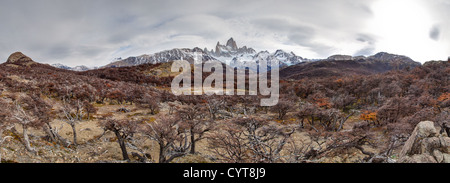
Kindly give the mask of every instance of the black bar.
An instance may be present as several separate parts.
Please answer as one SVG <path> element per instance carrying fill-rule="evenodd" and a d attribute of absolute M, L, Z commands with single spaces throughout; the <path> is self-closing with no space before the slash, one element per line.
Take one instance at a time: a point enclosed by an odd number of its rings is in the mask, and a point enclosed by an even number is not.
<path fill-rule="evenodd" d="M 42 177 L 43 175 L 60 176 L 68 180 L 80 181 L 96 179 L 100 181 L 110 180 L 116 182 L 121 179 L 126 180 L 126 182 L 166 182 L 186 183 L 195 182 L 277 182 L 281 183 L 288 182 L 305 182 L 342 181 L 346 180 L 359 182 L 376 181 L 384 182 L 396 178 L 403 181 L 410 179 L 414 180 L 418 177 L 425 178 L 429 181 L 434 178 L 438 179 L 442 175 L 446 177 L 450 169 L 450 164 L 133 164 L 128 164 L 0 164 L 1 174 L 6 175 L 13 173 L 25 172 L 29 178 L 36 177 Z M 215 177 L 185 177 L 186 171 L 193 172 L 190 170 L 210 170 L 217 171 Z M 262 176 L 262 170 L 264 170 L 264 176 Z M 259 171 L 258 177 L 255 171 Z M 240 171 L 239 178 L 237 172 Z M 247 171 L 244 177 L 244 171 Z M 253 171 L 252 175 L 249 174 Z"/>

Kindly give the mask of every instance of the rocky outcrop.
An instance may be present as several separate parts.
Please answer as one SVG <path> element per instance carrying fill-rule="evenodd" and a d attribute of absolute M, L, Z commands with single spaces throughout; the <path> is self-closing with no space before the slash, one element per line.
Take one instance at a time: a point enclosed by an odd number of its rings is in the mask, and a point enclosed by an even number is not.
<path fill-rule="evenodd" d="M 445 136 L 441 136 L 436 129 L 433 122 L 429 121 L 425 121 L 419 123 L 414 130 L 409 138 L 406 142 L 399 155 L 399 161 L 397 162 L 404 163 L 450 163 L 450 138 Z"/>
<path fill-rule="evenodd" d="M 327 58 L 327 60 L 341 61 L 344 60 L 354 60 L 354 58 L 352 56 L 348 55 L 334 55 Z"/>
<path fill-rule="evenodd" d="M 211 52 L 212 55 L 218 57 L 232 57 L 243 54 L 253 54 L 257 52 L 255 50 L 251 48 L 246 48 L 248 47 L 244 46 L 240 48 L 237 45 L 236 41 L 232 38 L 231 38 L 227 41 L 226 45 L 221 45 L 219 41 L 217 44 L 215 50 L 215 52 Z"/>
<path fill-rule="evenodd" d="M 237 44 L 234 40 L 233 38 L 230 38 L 227 42 L 226 46 L 231 48 L 233 50 L 237 50 L 238 49 Z"/>
<path fill-rule="evenodd" d="M 33 60 L 29 57 L 20 52 L 16 52 L 12 54 L 11 54 L 7 60 L 6 64 L 7 63 L 12 63 L 10 64 L 20 63 L 24 63 L 33 62 Z"/>

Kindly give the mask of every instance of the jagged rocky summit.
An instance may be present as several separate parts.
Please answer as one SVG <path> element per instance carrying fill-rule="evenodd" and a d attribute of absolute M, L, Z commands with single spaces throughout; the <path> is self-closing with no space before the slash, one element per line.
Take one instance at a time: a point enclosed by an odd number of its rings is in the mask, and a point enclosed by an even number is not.
<path fill-rule="evenodd" d="M 248 46 L 239 47 L 236 41 L 231 37 L 224 46 L 219 41 L 214 50 L 208 51 L 208 48 L 201 49 L 197 47 L 192 49 L 186 48 L 181 49 L 177 48 L 152 54 L 146 54 L 139 56 L 126 58 L 112 63 L 103 67 L 117 67 L 134 66 L 149 63 L 153 64 L 158 63 L 164 63 L 179 60 L 185 60 L 192 62 L 196 56 L 201 55 L 202 62 L 203 61 L 217 60 L 233 67 L 242 68 L 249 62 L 257 63 L 261 59 L 268 61 L 280 61 L 280 67 L 291 66 L 308 60 L 296 55 L 292 52 L 286 52 L 282 50 L 278 50 L 272 54 L 267 51 L 256 52 L 253 48 L 246 47 Z"/>

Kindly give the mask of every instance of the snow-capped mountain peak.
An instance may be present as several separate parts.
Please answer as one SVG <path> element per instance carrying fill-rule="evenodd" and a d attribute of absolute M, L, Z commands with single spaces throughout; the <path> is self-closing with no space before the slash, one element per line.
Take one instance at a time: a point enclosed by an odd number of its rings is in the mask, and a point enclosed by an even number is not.
<path fill-rule="evenodd" d="M 58 63 L 56 64 L 51 64 L 52 67 L 53 65 L 53 67 L 67 70 L 78 71 L 85 71 L 93 69 L 86 66 L 82 65 L 81 66 L 71 67 Z"/>
<path fill-rule="evenodd" d="M 143 55 L 135 57 L 131 57 L 113 62 L 103 67 L 119 67 L 132 66 L 149 63 L 153 64 L 158 63 L 162 63 L 179 60 L 186 60 L 192 63 L 196 61 L 195 57 L 201 55 L 201 61 L 218 60 L 232 67 L 243 68 L 246 63 L 253 62 L 258 63 L 261 59 L 266 60 L 268 64 L 271 61 L 280 61 L 280 67 L 293 65 L 307 61 L 307 60 L 300 57 L 291 52 L 286 52 L 282 50 L 278 50 L 274 53 L 270 53 L 266 51 L 257 52 L 252 48 L 245 46 L 239 47 L 236 41 L 231 37 L 224 46 L 219 42 L 217 42 L 215 49 L 208 50 L 208 48 L 201 49 L 197 47 L 192 49 L 185 48 L 181 49 L 177 48 L 148 55 Z"/>
<path fill-rule="evenodd" d="M 118 61 L 109 64 L 103 67 L 121 67 L 132 66 L 150 63 L 150 64 L 163 63 L 180 60 L 186 60 L 192 63 L 196 61 L 202 60 L 203 61 L 216 60 L 214 57 L 210 56 L 209 52 L 207 52 L 197 47 L 192 49 L 185 48 L 179 49 L 181 48 L 176 48 L 171 50 L 167 50 L 152 54 L 148 55 L 143 55 L 135 57 L 131 57 Z"/>
<path fill-rule="evenodd" d="M 243 68 L 246 63 L 250 62 L 254 62 L 258 63 L 259 60 L 271 61 L 279 61 L 281 67 L 286 66 L 294 65 L 308 60 L 296 55 L 292 52 L 287 52 L 282 50 L 278 50 L 273 53 L 266 51 L 256 52 L 253 48 L 249 48 L 246 46 L 239 48 L 236 42 L 233 38 L 229 38 L 226 45 L 222 45 L 218 41 L 214 52 L 207 52 L 211 55 L 218 60 L 233 67 Z M 209 49 L 205 48 L 205 52 Z"/>

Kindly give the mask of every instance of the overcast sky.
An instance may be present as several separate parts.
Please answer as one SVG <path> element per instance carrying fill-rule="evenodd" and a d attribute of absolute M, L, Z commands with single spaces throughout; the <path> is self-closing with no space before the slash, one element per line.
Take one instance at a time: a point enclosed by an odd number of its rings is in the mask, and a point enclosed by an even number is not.
<path fill-rule="evenodd" d="M 191 48 L 196 47 L 213 49 L 218 40 L 223 44 L 232 36 L 240 47 L 245 45 L 260 51 L 266 50 L 273 52 L 279 49 L 290 51 L 307 58 L 325 58 L 334 54 L 359 55 L 370 55 L 382 51 L 409 56 L 414 60 L 422 62 L 430 60 L 446 60 L 450 53 L 450 0 L 284 0 L 218 0 L 179 0 L 175 1 L 165 0 L 31 0 L 0 0 L 0 62 L 6 61 L 7 57 L 15 51 L 21 51 L 36 61 L 46 63 L 60 63 L 72 66 L 80 65 L 97 66 L 108 64 L 114 58 L 149 54 L 173 48 Z"/>

